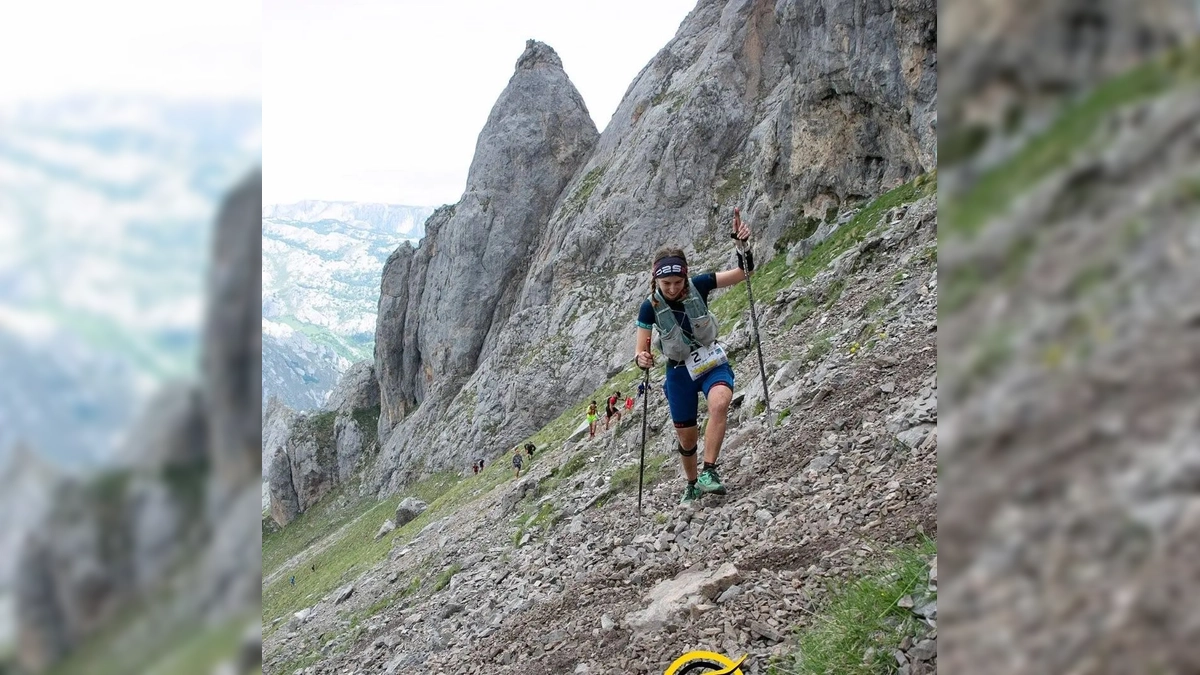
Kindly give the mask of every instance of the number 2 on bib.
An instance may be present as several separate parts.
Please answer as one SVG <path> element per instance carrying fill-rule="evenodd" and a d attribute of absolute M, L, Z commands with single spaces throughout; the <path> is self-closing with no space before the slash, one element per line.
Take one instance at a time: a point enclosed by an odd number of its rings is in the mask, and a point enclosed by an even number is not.
<path fill-rule="evenodd" d="M 714 368 L 727 362 L 727 356 L 720 343 L 716 342 L 707 347 L 700 347 L 691 352 L 686 362 L 687 369 L 693 380 L 698 379 Z"/>

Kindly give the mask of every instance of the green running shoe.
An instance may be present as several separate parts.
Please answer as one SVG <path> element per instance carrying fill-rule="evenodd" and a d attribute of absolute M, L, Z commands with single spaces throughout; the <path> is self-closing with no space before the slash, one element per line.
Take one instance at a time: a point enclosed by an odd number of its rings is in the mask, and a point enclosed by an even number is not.
<path fill-rule="evenodd" d="M 702 471 L 698 478 L 698 487 L 702 492 L 720 495 L 726 495 L 726 490 L 720 480 L 715 468 L 709 468 Z"/>
<path fill-rule="evenodd" d="M 687 484 L 684 494 L 679 504 L 683 504 L 694 501 L 699 500 L 703 495 L 700 489 L 695 484 Z"/>

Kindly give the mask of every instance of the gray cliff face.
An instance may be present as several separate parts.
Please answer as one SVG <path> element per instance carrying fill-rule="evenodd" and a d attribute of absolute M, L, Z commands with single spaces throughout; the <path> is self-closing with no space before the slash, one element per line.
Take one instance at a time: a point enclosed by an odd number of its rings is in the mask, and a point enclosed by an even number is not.
<path fill-rule="evenodd" d="M 647 258 L 658 245 L 683 245 L 697 270 L 730 268 L 733 254 L 725 241 L 733 206 L 740 206 L 756 233 L 761 261 L 769 257 L 771 243 L 832 209 L 844 210 L 934 167 L 936 150 L 936 10 L 933 0 L 849 4 L 832 1 L 776 3 L 702 0 L 681 25 L 677 35 L 636 77 L 603 134 L 581 161 L 575 152 L 547 152 L 547 147 L 584 148 L 562 142 L 571 137 L 549 134 L 539 143 L 528 115 L 511 118 L 505 111 L 518 99 L 524 109 L 549 107 L 527 97 L 544 89 L 524 85 L 539 74 L 562 84 L 557 59 L 535 44 L 519 59 L 517 72 L 481 134 L 469 184 L 461 202 L 432 216 L 421 248 L 397 251 L 385 270 L 377 331 L 376 364 L 383 402 L 379 436 L 386 441 L 369 483 L 386 493 L 416 477 L 414 468 L 460 467 L 481 448 L 490 457 L 545 424 L 628 362 L 634 312 L 647 284 Z M 532 179 L 552 155 L 554 168 L 578 165 L 568 181 Z M 502 161 L 498 147 L 537 149 L 522 161 Z M 575 104 L 575 90 L 567 84 L 548 94 Z M 494 212 L 520 205 L 524 221 L 515 227 L 513 211 Z M 489 200 L 489 186 L 504 190 L 505 201 Z"/>
<path fill-rule="evenodd" d="M 205 317 L 201 387 L 205 395 L 209 473 L 203 488 L 204 518 L 208 528 L 196 584 L 196 611 L 205 616 L 230 616 L 261 598 L 258 586 L 261 575 L 261 533 L 250 525 L 259 519 L 262 432 L 261 345 L 261 170 L 256 170 L 239 184 L 226 199 L 217 220 L 207 291 L 208 309 Z"/>
<path fill-rule="evenodd" d="M 211 458 L 215 472 L 226 485 L 241 485 L 261 473 L 261 278 L 261 173 L 257 173 L 243 182 L 226 200 L 218 217 L 208 284 L 208 306 L 204 329 L 203 375 L 206 407 L 208 411 Z"/>
<path fill-rule="evenodd" d="M 285 526 L 313 505 L 338 484 L 346 482 L 355 472 L 364 456 L 377 453 L 377 417 L 380 405 L 379 385 L 371 362 L 360 362 L 350 367 L 331 394 L 325 410 L 311 413 L 297 413 L 273 397 L 269 402 L 264 424 L 263 462 L 266 469 L 264 475 L 270 500 L 269 513 L 279 526 Z"/>
<path fill-rule="evenodd" d="M 489 334 L 509 316 L 530 251 L 537 242 L 561 189 L 591 150 L 598 134 L 578 93 L 568 79 L 556 54 L 548 46 L 531 41 L 517 64 L 517 70 L 491 112 L 478 141 L 464 196 L 445 225 L 430 233 L 428 267 L 415 282 L 421 285 L 416 327 L 422 372 L 408 375 L 452 383 L 471 374 L 485 353 Z"/>
<path fill-rule="evenodd" d="M 268 489 L 270 497 L 270 516 L 277 524 L 284 526 L 296 518 L 302 511 L 298 494 L 292 478 L 292 468 L 286 447 L 280 447 L 274 451 L 269 465 L 268 484 Z"/>
<path fill-rule="evenodd" d="M 415 327 L 420 288 L 410 289 L 414 279 L 421 277 L 432 248 L 432 244 L 419 251 L 404 243 L 390 256 L 383 270 L 376 331 L 375 370 L 380 384 L 381 412 L 379 430 L 381 439 L 415 406 L 415 402 L 425 397 L 424 378 L 411 375 L 419 372 L 419 353 Z M 454 207 L 448 206 L 437 210 L 425 224 L 428 243 L 429 233 L 438 230 L 453 215 Z M 408 321 L 410 315 L 413 319 L 411 326 Z"/>
<path fill-rule="evenodd" d="M 403 246 L 385 265 L 376 338 L 376 365 L 382 397 L 381 429 L 385 436 L 419 404 L 431 398 L 436 402 L 420 412 L 426 423 L 438 404 L 452 397 L 496 346 L 500 330 L 514 309 L 532 252 L 539 243 L 559 193 L 593 148 L 598 135 L 581 97 L 570 82 L 557 55 L 548 46 L 531 40 L 481 133 L 463 197 L 456 205 L 440 209 L 426 222 L 426 237 L 414 252 Z M 387 452 L 402 455 L 410 434 L 395 436 Z"/>
<path fill-rule="evenodd" d="M 380 406 L 380 394 L 377 380 L 375 376 L 374 366 L 369 360 L 353 364 L 342 376 L 325 405 L 325 409 L 348 413 L 356 410 L 374 408 Z"/>
<path fill-rule="evenodd" d="M 381 491 L 394 491 L 423 470 L 464 466 L 470 453 L 494 456 L 546 423 L 628 363 L 634 313 L 646 291 L 648 256 L 664 243 L 682 245 L 697 271 L 730 268 L 733 255 L 726 241 L 733 207 L 738 206 L 754 229 L 760 261 L 770 258 L 772 244 L 784 237 L 811 245 L 823 234 L 808 229 L 812 222 L 851 208 L 934 167 L 936 160 L 936 7 L 932 0 L 848 4 L 833 1 L 768 3 L 739 0 L 702 0 L 681 25 L 677 34 L 636 77 L 600 139 L 561 188 L 550 191 L 554 181 L 521 183 L 538 187 L 536 198 L 521 193 L 521 204 L 553 203 L 544 226 L 532 225 L 507 235 L 504 273 L 480 250 L 498 235 L 480 197 L 479 186 L 504 184 L 515 169 L 496 160 L 495 148 L 509 144 L 533 145 L 527 124 L 498 124 L 504 117 L 495 113 L 481 134 L 467 193 L 444 222 L 431 224 L 420 250 L 397 253 L 384 276 L 375 355 L 384 400 L 379 435 L 387 440 L 368 482 Z M 523 64 L 555 73 L 558 63 L 531 50 L 521 57 L 514 83 L 521 80 Z M 464 222 L 491 222 L 487 236 L 461 241 Z M 402 272 L 411 279 L 405 298 L 394 289 Z M 512 100 L 513 84 L 495 107 L 502 111 Z M 474 275 L 462 276 L 475 261 L 484 261 Z M 468 297 L 482 302 L 463 312 Z"/>
<path fill-rule="evenodd" d="M 646 267 L 651 250 L 670 240 L 685 246 L 712 235 L 721 243 L 734 207 L 739 205 L 762 243 L 769 244 L 804 215 L 824 216 L 828 207 L 842 208 L 911 178 L 935 165 L 936 65 L 935 9 L 932 2 L 854 4 L 828 0 L 821 2 L 701 2 L 669 43 L 635 79 L 587 164 L 564 193 L 554 218 L 560 222 L 539 250 L 531 278 L 545 281 L 531 285 L 524 307 L 547 303 L 554 288 L 576 284 L 592 275 L 595 261 L 605 268 Z"/>
<path fill-rule="evenodd" d="M 277 451 L 286 445 L 298 416 L 297 412 L 286 405 L 276 397 L 271 397 L 269 401 L 263 418 L 262 429 L 263 436 L 261 462 L 264 469 L 263 477 L 264 481 L 269 478 L 272 459 Z"/>

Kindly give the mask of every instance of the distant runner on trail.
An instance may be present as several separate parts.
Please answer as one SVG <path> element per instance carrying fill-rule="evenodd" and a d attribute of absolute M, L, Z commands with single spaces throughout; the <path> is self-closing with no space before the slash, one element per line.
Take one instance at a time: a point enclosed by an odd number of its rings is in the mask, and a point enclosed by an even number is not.
<path fill-rule="evenodd" d="M 734 375 L 723 348 L 717 340 L 718 329 L 717 320 L 707 307 L 708 295 L 716 288 L 728 287 L 745 280 L 754 267 L 751 253 L 746 251 L 744 263 L 746 270 L 739 268 L 688 277 L 687 261 L 683 251 L 675 247 L 663 247 L 652 258 L 651 294 L 641 305 L 637 320 L 636 363 L 645 370 L 656 364 L 651 351 L 651 327 L 657 334 L 656 347 L 667 357 L 665 387 L 671 416 L 678 439 L 677 447 L 688 482 L 681 503 L 697 500 L 705 493 L 727 494 L 716 470 L 734 386 Z M 696 458 L 698 442 L 697 417 L 700 393 L 706 396 L 709 414 L 705 440 L 705 462 L 698 476 Z M 742 241 L 749 239 L 750 229 L 740 222 L 734 237 Z"/>
<path fill-rule="evenodd" d="M 533 457 L 536 447 L 533 443 L 529 442 L 524 447 L 528 456 L 531 461 Z"/>
<path fill-rule="evenodd" d="M 512 464 L 515 469 L 515 478 L 519 478 L 521 469 L 523 464 L 523 460 L 520 451 L 520 447 L 514 447 L 513 453 Z"/>
<path fill-rule="evenodd" d="M 611 418 L 615 415 L 619 424 L 621 415 L 618 407 L 621 396 L 620 392 L 616 392 L 608 398 L 606 405 L 606 423 L 605 430 L 608 430 L 610 426 Z"/>
<path fill-rule="evenodd" d="M 587 411 L 587 419 L 589 426 L 589 439 L 594 438 L 596 424 L 598 419 L 597 406 L 596 402 L 593 399 Z"/>
<path fill-rule="evenodd" d="M 625 411 L 632 411 L 634 404 L 634 399 L 632 395 L 628 395 L 625 400 Z"/>

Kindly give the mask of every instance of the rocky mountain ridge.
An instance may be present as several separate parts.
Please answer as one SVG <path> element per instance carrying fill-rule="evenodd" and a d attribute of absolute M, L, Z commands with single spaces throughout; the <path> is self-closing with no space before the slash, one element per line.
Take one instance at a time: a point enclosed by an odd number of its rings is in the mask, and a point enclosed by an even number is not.
<path fill-rule="evenodd" d="M 310 223 L 329 221 L 345 224 L 353 228 L 415 240 L 424 237 L 424 223 L 432 211 L 433 207 L 363 202 L 310 200 L 303 200 L 295 203 L 264 205 L 262 215 L 264 219 Z"/>
<path fill-rule="evenodd" d="M 637 77 L 603 135 L 593 139 L 594 128 L 552 49 L 531 41 L 482 132 L 463 201 L 433 213 L 419 249 L 399 248 L 385 266 L 376 336 L 376 370 L 381 386 L 380 455 L 370 471 L 369 488 L 385 495 L 434 469 L 466 465 L 466 449 L 486 444 L 491 455 L 544 425 L 626 363 L 631 322 L 613 307 L 634 307 L 644 292 L 646 259 L 661 243 L 682 242 L 698 269 L 732 264 L 723 242 L 732 205 L 741 204 L 758 237 L 759 257 L 766 260 L 777 242 L 811 248 L 828 232 L 817 232 L 823 222 L 933 167 L 936 60 L 933 2 L 905 2 L 856 13 L 842 2 L 760 4 L 703 0 L 681 25 L 678 34 Z M 516 166 L 544 179 L 525 183 Z"/>
<path fill-rule="evenodd" d="M 672 40 L 638 76 L 603 135 L 598 135 L 553 49 L 531 40 L 482 132 L 464 199 L 431 215 L 420 247 L 400 246 L 383 270 L 374 370 L 379 390 L 379 450 L 345 481 L 338 470 L 336 432 L 300 453 L 307 441 L 284 443 L 273 454 L 271 516 L 286 528 L 264 521 L 264 670 L 271 673 L 398 672 L 660 672 L 674 658 L 696 646 L 753 655 L 746 672 L 765 673 L 771 661 L 795 658 L 790 628 L 808 621 L 827 579 L 865 573 L 888 549 L 920 549 L 920 580 L 888 627 L 887 649 L 852 655 L 914 675 L 936 669 L 936 564 L 928 537 L 936 537 L 937 309 L 935 159 L 936 54 L 934 4 L 921 1 L 851 7 L 835 2 L 777 3 L 701 0 Z M 732 494 L 677 509 L 682 484 L 657 370 L 649 395 L 645 518 L 634 517 L 640 412 L 592 441 L 580 425 L 587 398 L 634 389 L 641 373 L 629 363 L 634 313 L 647 288 L 649 257 L 663 243 L 682 244 L 695 271 L 733 267 L 727 227 L 737 205 L 757 235 L 754 289 L 774 409 L 765 411 L 743 285 L 711 295 L 738 377 L 737 400 L 720 465 Z M 506 451 L 529 439 L 539 450 L 516 481 Z M 308 490 L 305 509 L 293 508 L 288 487 Z M 481 456 L 489 465 L 479 476 L 467 465 Z"/>
<path fill-rule="evenodd" d="M 657 673 L 691 647 L 751 656 L 744 672 L 762 675 L 772 661 L 786 666 L 796 647 L 790 628 L 808 624 L 829 578 L 866 573 L 872 560 L 895 546 L 922 546 L 925 537 L 936 537 L 937 303 L 935 183 L 865 213 L 870 223 L 859 242 L 850 220 L 827 241 L 834 251 L 811 279 L 781 255 L 758 277 L 765 353 L 771 373 L 771 414 L 755 403 L 756 358 L 745 325 L 733 329 L 728 340 L 739 384 L 720 465 L 731 494 L 677 507 L 681 484 L 671 428 L 657 368 L 650 386 L 645 511 L 635 515 L 642 402 L 614 428 L 589 441 L 576 408 L 533 437 L 539 449 L 518 480 L 503 456 L 482 475 L 455 476 L 423 502 L 399 498 L 368 510 L 264 576 L 264 672 L 315 675 L 338 672 L 396 673 L 414 669 L 468 673 Z M 937 562 L 907 593 L 904 638 L 897 638 L 897 651 L 870 656 L 912 675 L 936 670 Z"/>

